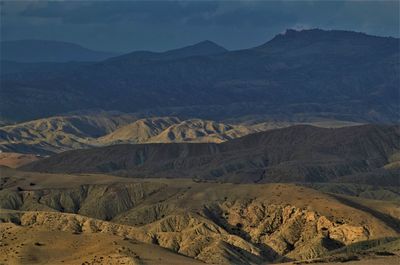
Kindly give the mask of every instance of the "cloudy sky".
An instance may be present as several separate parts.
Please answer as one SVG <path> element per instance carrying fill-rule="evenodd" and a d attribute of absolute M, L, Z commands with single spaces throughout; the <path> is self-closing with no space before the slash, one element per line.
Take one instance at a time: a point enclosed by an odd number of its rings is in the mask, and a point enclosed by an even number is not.
<path fill-rule="evenodd" d="M 79 1 L 62 1 L 52 2 L 32 1 L 1 1 L 1 40 L 32 39 L 59 40 L 77 43 L 93 49 L 126 52 L 136 50 L 149 50 L 160 51 L 192 44 L 206 39 L 214 41 L 229 49 L 239 49 L 260 45 L 288 28 L 304 29 L 309 28 L 336 29 L 355 30 L 375 35 L 399 37 L 399 1 L 387 1 L 383 0 L 367 1 L 182 1 Z"/>

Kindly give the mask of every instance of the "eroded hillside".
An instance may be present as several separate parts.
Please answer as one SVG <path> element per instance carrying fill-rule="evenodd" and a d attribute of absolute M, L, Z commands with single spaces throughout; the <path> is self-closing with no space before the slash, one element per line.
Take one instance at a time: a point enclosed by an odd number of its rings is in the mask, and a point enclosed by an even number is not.
<path fill-rule="evenodd" d="M 399 237 L 400 229 L 398 202 L 383 201 L 379 204 L 375 201 L 363 200 L 363 207 L 355 207 L 356 200 L 352 197 L 324 193 L 317 190 L 291 184 L 233 184 L 201 183 L 185 180 L 154 179 L 150 180 L 130 179 L 101 175 L 58 175 L 21 172 L 4 168 L 1 172 L 0 208 L 7 209 L 2 211 L 1 220 L 7 223 L 14 223 L 22 231 L 29 226 L 31 233 L 38 230 L 59 231 L 80 234 L 76 236 L 100 238 L 97 234 L 107 234 L 147 244 L 152 244 L 203 262 L 218 264 L 261 264 L 268 262 L 311 259 L 321 257 L 336 249 L 356 243 L 383 237 Z M 137 261 L 123 251 L 119 254 Z M 18 248 L 26 249 L 23 245 Z"/>
<path fill-rule="evenodd" d="M 57 116 L 24 122 L 0 127 L 0 151 L 39 155 L 48 155 L 69 150 L 79 149 L 119 144 L 161 143 L 184 142 L 210 142 L 219 143 L 253 133 L 289 126 L 300 123 L 307 123 L 322 127 L 338 127 L 356 125 L 358 123 L 333 120 L 318 120 L 306 122 L 265 121 L 261 119 L 256 122 L 238 123 L 233 124 L 197 119 L 181 119 L 177 117 L 154 117 L 138 118 L 140 115 L 109 112 L 100 112 L 88 114 Z"/>
<path fill-rule="evenodd" d="M 88 115 L 80 115 L 58 116 L 25 122 L 18 124 L 0 127 L 0 147 L 3 152 L 13 152 L 29 154 L 39 154 L 46 155 L 67 150 L 91 147 L 90 140 L 108 133 L 110 133 L 120 126 L 130 123 L 137 119 L 134 116 L 126 114 L 113 114 L 104 112 L 103 113 Z"/>

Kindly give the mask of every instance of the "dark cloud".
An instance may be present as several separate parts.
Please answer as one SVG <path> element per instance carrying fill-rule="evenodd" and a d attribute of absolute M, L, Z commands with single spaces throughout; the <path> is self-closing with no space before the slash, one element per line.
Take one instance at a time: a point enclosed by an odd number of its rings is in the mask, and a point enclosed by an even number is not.
<path fill-rule="evenodd" d="M 399 37 L 399 1 L 393 1 L 120 1 L 64 1 L 60 2 L 28 1 L 8 2 L 2 2 L 1 15 L 1 39 L 21 39 L 28 38 L 51 39 L 74 42 L 93 48 L 107 50 L 130 51 L 140 49 L 163 50 L 186 45 L 206 39 L 211 39 L 231 49 L 245 48 L 261 44 L 287 28 L 315 28 L 356 30 L 376 35 Z"/>
<path fill-rule="evenodd" d="M 35 5 L 31 5 L 21 13 L 22 16 L 35 17 L 56 18 L 60 18 L 66 23 L 79 24 L 106 23 L 124 21 L 143 21 L 157 23 L 170 22 L 183 20 L 189 18 L 194 15 L 200 15 L 215 12 L 218 7 L 218 2 L 191 2 L 153 1 L 137 2 L 122 1 L 120 2 L 96 2 L 88 3 L 82 2 L 82 5 L 77 5 L 68 9 L 64 7 L 68 4 L 61 2 L 49 2 L 46 6 Z"/>

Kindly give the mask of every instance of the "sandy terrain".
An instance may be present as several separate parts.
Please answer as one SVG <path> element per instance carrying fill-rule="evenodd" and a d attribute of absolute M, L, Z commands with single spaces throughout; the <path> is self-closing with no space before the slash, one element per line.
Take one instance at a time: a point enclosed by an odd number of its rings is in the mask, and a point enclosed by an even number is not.
<path fill-rule="evenodd" d="M 125 240 L 121 237 L 108 234 L 98 233 L 74 233 L 63 231 L 47 231 L 39 227 L 23 227 L 8 223 L 2 223 L 0 226 L 0 264 L 46 264 L 50 265 L 63 264 L 94 264 L 115 265 L 119 264 L 134 265 L 180 265 L 203 264 L 200 262 L 174 253 L 170 251 L 154 245 L 147 244 L 132 240 Z"/>
<path fill-rule="evenodd" d="M 18 167 L 29 163 L 40 159 L 41 158 L 37 156 L 32 154 L 23 154 L 17 153 L 4 152 L 0 153 L 0 166 L 6 166 L 12 168 L 16 168 Z"/>

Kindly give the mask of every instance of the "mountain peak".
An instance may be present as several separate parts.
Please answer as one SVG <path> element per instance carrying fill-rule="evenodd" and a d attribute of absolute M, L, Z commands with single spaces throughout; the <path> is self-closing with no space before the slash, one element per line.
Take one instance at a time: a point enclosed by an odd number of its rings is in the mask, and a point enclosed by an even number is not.
<path fill-rule="evenodd" d="M 202 46 L 206 46 L 220 49 L 226 51 L 228 50 L 226 49 L 225 48 L 210 40 L 206 40 L 199 42 L 193 45 L 187 47 Z"/>
<path fill-rule="evenodd" d="M 288 29 L 283 33 L 279 34 L 274 38 L 284 37 L 288 38 L 295 37 L 320 37 L 324 36 L 337 37 L 355 36 L 360 37 L 373 37 L 375 36 L 370 36 L 364 33 L 360 32 L 341 30 L 325 30 L 317 28 L 313 28 L 311 29 Z"/>
<path fill-rule="evenodd" d="M 205 40 L 195 44 L 180 48 L 164 52 L 163 54 L 168 55 L 173 55 L 173 57 L 178 58 L 193 56 L 197 56 L 214 55 L 219 53 L 223 53 L 228 51 L 228 50 L 221 46 L 209 40 Z"/>
<path fill-rule="evenodd" d="M 381 37 L 370 35 L 360 32 L 341 30 L 325 30 L 317 28 L 307 29 L 300 30 L 292 29 L 288 29 L 283 33 L 277 35 L 269 41 L 262 45 L 254 48 L 258 50 L 272 50 L 276 51 L 283 50 L 290 50 L 296 48 L 307 47 L 314 44 L 323 42 L 326 45 L 330 45 L 337 47 L 334 49 L 339 49 L 339 46 L 335 46 L 340 44 L 347 47 L 350 43 L 356 46 L 374 45 L 383 46 L 381 45 L 388 42 L 398 42 L 398 39 L 390 37 Z"/>

